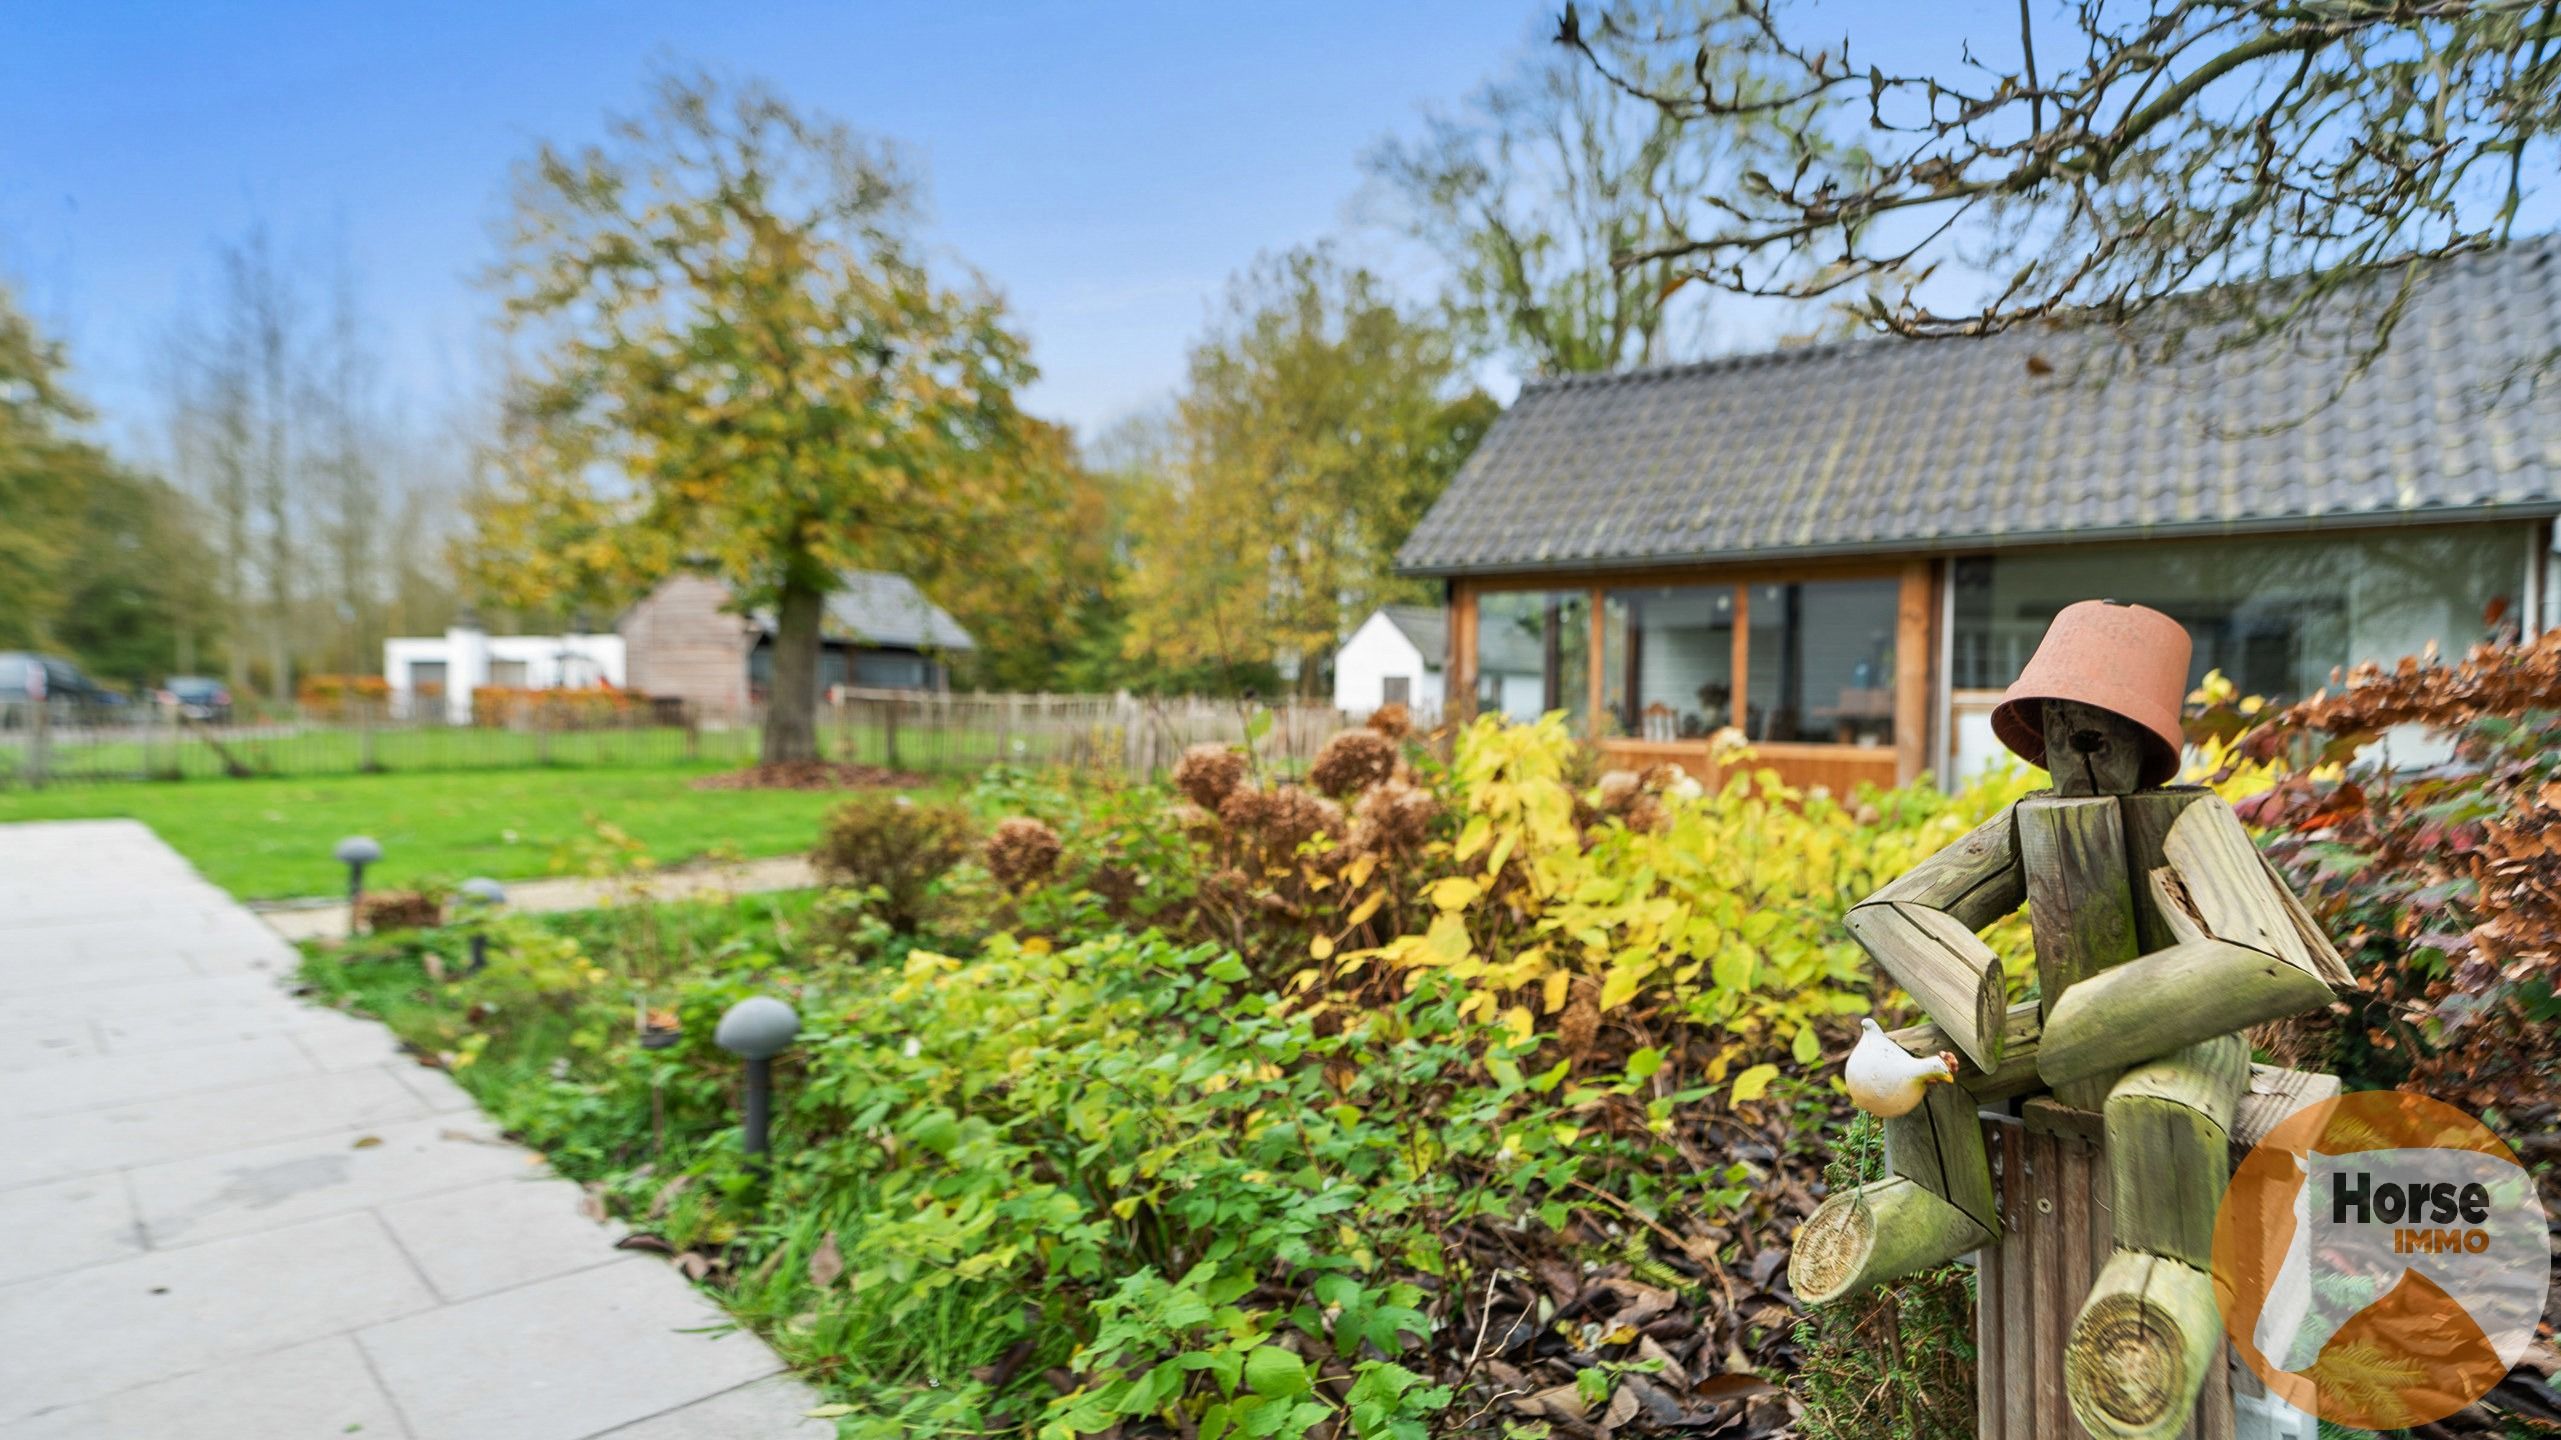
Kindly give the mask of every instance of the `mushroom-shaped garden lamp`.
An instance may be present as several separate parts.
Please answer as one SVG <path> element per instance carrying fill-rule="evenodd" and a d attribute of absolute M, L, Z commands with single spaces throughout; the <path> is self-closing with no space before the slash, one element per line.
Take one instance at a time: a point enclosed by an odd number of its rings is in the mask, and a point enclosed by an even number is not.
<path fill-rule="evenodd" d="M 504 889 L 497 881 L 484 877 L 475 877 L 461 882 L 457 892 L 465 907 L 477 920 L 504 904 L 506 897 Z M 470 939 L 470 973 L 477 973 L 486 967 L 488 937 L 485 924 L 475 923 Z"/>
<path fill-rule="evenodd" d="M 334 857 L 348 868 L 348 889 L 351 932 L 359 925 L 363 888 L 363 876 L 365 867 L 382 859 L 383 851 L 379 843 L 370 837 L 358 835 L 342 839 L 334 849 Z"/>
<path fill-rule="evenodd" d="M 758 996 L 739 1002 L 724 1013 L 715 1030 L 714 1043 L 746 1060 L 742 1148 L 752 1164 L 761 1165 L 768 1150 L 771 1059 L 789 1046 L 799 1027 L 798 1015 L 786 1002 L 770 997 Z"/>

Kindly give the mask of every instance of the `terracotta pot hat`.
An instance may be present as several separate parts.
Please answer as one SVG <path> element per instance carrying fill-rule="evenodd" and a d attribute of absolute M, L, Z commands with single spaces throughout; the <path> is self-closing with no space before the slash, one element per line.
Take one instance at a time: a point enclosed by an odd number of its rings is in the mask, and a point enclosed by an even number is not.
<path fill-rule="evenodd" d="M 2140 725 L 2147 734 L 2141 783 L 2148 787 L 2166 783 L 2178 774 L 2183 738 L 2180 720 L 2192 650 L 2191 638 L 2178 622 L 2151 608 L 2106 599 L 2074 603 L 2058 613 L 2033 655 L 1991 716 L 1994 733 L 2016 755 L 2042 768 L 2046 759 L 2042 704 L 2049 700 L 2073 701 L 2103 709 Z"/>

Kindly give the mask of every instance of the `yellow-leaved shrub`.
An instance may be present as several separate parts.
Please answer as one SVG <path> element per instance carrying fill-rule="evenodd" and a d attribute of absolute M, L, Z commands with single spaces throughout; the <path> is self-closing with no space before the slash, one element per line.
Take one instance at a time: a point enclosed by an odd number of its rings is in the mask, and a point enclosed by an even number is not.
<path fill-rule="evenodd" d="M 1430 921 L 1373 948 L 1341 957 L 1345 972 L 1367 965 L 1451 973 L 1473 985 L 1472 1008 L 1527 1035 L 1586 1003 L 1600 1015 L 1686 1021 L 1728 1033 L 1727 1056 L 1789 1048 L 1800 1063 L 1818 1052 L 1817 1020 L 1867 1012 L 1892 992 L 1841 924 L 1848 906 L 1970 830 L 2039 783 L 2033 772 L 2009 765 L 1951 795 L 1922 784 L 1845 798 L 1790 786 L 1739 746 L 1721 752 L 1723 783 L 1709 788 L 1688 777 L 1648 776 L 1645 804 L 1623 816 L 1605 813 L 1570 781 L 1577 742 L 1558 715 L 1528 725 L 1482 718 L 1457 735 L 1445 798 L 1461 819 L 1441 876 L 1426 885 Z M 2029 950 L 2022 921 L 2011 919 L 1989 939 L 2022 976 Z"/>

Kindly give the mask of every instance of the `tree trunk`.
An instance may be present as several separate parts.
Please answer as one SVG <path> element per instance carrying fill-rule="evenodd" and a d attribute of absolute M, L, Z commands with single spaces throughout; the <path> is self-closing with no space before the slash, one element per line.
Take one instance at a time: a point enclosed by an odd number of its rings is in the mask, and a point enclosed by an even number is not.
<path fill-rule="evenodd" d="M 768 699 L 763 738 L 763 762 L 769 764 L 818 760 L 816 717 L 818 661 L 825 592 L 798 576 L 786 580 L 778 597 L 771 690 Z"/>

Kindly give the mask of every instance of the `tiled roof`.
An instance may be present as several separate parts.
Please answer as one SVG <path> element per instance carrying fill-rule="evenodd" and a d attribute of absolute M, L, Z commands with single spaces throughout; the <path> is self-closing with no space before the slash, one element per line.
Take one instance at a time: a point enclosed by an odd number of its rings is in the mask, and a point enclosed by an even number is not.
<path fill-rule="evenodd" d="M 2309 338 L 2272 340 L 2217 358 L 2138 366 L 2122 335 L 2104 328 L 2046 328 L 1972 340 L 1856 341 L 1526 386 L 1401 549 L 1398 568 L 1413 574 L 1527 572 L 1817 554 L 1906 553 L 2182 532 L 2276 530 L 2561 511 L 2561 238 L 2548 237 L 2442 263 L 2413 298 L 2380 359 L 2340 390 L 2371 325 L 2339 314 Z"/>
<path fill-rule="evenodd" d="M 1424 658 L 1427 664 L 1438 665 L 1447 653 L 1447 610 L 1438 606 L 1392 604 L 1381 607 L 1381 611 L 1392 624 Z"/>
<path fill-rule="evenodd" d="M 975 649 L 972 637 L 951 615 L 932 603 L 908 577 L 888 572 L 848 571 L 840 573 L 840 588 L 826 596 L 823 636 L 875 647 L 950 651 Z M 752 618 L 757 627 L 771 632 L 775 622 L 771 609 L 759 609 Z"/>

